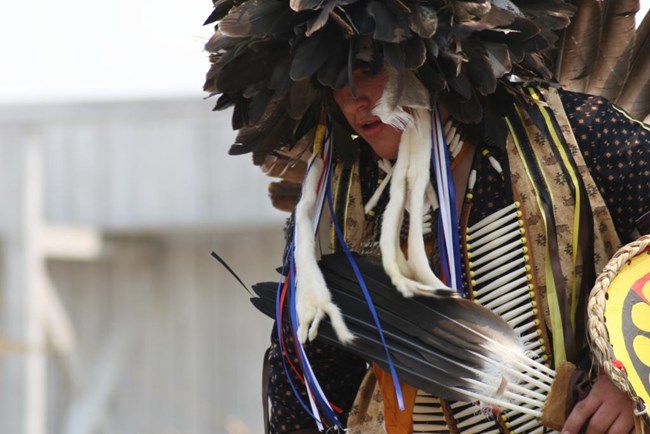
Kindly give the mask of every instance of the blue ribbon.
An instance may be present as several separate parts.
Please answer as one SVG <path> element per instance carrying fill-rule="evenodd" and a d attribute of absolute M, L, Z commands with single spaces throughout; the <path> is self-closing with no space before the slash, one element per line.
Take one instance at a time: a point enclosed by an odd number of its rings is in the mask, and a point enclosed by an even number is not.
<path fill-rule="evenodd" d="M 439 249 L 441 253 L 441 265 L 447 267 L 447 275 L 450 280 L 447 284 L 451 283 L 451 268 L 449 267 L 450 261 L 453 261 L 455 270 L 456 289 L 461 295 L 466 296 L 462 283 L 460 244 L 460 239 L 456 206 L 455 189 L 453 181 L 450 161 L 448 152 L 442 152 L 442 165 L 447 175 L 448 183 L 444 188 L 448 190 L 450 201 L 449 205 L 451 224 L 451 234 L 444 234 L 442 223 L 442 218 L 438 218 L 438 231 Z M 445 236 L 451 236 L 453 254 L 453 258 L 447 258 L 446 248 L 441 248 L 441 243 L 445 241 Z M 436 106 L 436 115 L 439 121 L 433 123 L 432 134 L 432 146 L 435 142 L 435 136 L 437 133 L 438 122 L 440 122 L 440 114 L 438 106 Z M 432 152 L 432 164 L 435 170 L 436 162 L 438 152 Z M 448 149 L 448 144 L 445 135 L 441 134 L 443 141 L 444 149 Z"/>
<path fill-rule="evenodd" d="M 348 247 L 338 223 L 334 210 L 330 185 L 328 183 L 326 192 L 326 196 L 333 225 L 339 241 L 352 268 L 356 278 L 361 288 L 368 305 L 369 310 L 376 325 L 378 334 L 385 352 L 388 366 L 393 382 L 398 403 L 399 409 L 403 411 L 405 409 L 402 391 L 395 367 L 388 349 L 378 315 L 362 274 L 359 269 Z"/>
<path fill-rule="evenodd" d="M 305 403 L 292 379 L 292 377 L 286 361 L 284 352 L 283 351 L 281 359 L 286 378 L 292 391 L 300 404 L 307 414 L 314 420 L 319 421 L 318 417 L 312 413 L 311 408 Z M 279 279 L 276 295 L 276 330 L 278 337 L 279 345 L 286 345 L 282 338 L 284 334 L 282 329 L 283 325 L 281 319 L 281 315 L 282 313 L 280 309 L 281 303 L 281 291 L 283 283 L 283 278 Z M 292 240 L 284 260 L 284 265 L 282 271 L 283 276 L 289 264 L 289 260 L 293 255 L 294 245 Z M 295 332 L 291 326 L 292 335 L 296 340 Z"/>

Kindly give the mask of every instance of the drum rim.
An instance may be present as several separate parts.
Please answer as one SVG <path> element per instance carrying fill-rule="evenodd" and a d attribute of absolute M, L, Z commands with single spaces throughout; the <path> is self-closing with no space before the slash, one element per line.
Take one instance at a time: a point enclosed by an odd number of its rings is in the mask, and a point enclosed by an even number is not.
<path fill-rule="evenodd" d="M 616 252 L 599 275 L 589 296 L 587 325 L 588 337 L 595 361 L 616 386 L 627 393 L 635 401 L 636 409 L 635 414 L 644 418 L 646 423 L 650 423 L 650 417 L 647 407 L 650 403 L 645 403 L 634 391 L 624 371 L 614 363 L 615 357 L 609 341 L 609 334 L 604 321 L 607 290 L 618 273 L 627 262 L 650 247 L 650 233 L 624 246 Z"/>

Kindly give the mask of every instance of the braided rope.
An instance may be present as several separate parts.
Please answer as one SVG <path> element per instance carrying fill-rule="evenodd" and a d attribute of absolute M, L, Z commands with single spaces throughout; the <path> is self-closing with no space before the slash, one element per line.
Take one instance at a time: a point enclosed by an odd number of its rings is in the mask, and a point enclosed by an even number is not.
<path fill-rule="evenodd" d="M 650 235 L 645 235 L 621 248 L 611 259 L 598 277 L 590 295 L 587 308 L 588 320 L 588 337 L 595 361 L 601 366 L 606 374 L 619 389 L 623 390 L 636 402 L 637 412 L 645 412 L 645 418 L 648 419 L 647 407 L 632 389 L 625 372 L 614 364 L 615 356 L 609 341 L 609 335 L 605 325 L 605 320 L 604 316 L 607 290 L 621 268 L 632 258 L 645 250 L 650 244 Z"/>

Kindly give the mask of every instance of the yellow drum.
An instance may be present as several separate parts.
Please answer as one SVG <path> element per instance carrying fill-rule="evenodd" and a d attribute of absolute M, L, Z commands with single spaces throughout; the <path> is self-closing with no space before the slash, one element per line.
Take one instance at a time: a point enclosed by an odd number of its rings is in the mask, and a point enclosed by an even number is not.
<path fill-rule="evenodd" d="M 637 416 L 649 423 L 648 408 L 650 404 L 650 234 L 624 247 L 616 253 L 599 276 L 590 296 L 588 308 L 588 328 L 591 348 L 600 365 L 617 386 L 626 391 L 635 400 Z"/>

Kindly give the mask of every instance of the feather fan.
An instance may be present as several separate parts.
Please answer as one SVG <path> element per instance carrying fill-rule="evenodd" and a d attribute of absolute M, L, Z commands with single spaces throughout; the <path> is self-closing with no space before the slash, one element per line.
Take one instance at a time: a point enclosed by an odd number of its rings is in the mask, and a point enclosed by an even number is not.
<path fill-rule="evenodd" d="M 370 292 L 384 331 L 384 335 L 400 379 L 437 396 L 449 399 L 471 401 L 480 400 L 493 406 L 520 407 L 514 390 L 519 390 L 517 385 L 526 374 L 546 378 L 544 368 L 537 365 L 525 355 L 520 340 L 501 318 L 476 303 L 454 296 L 436 298 L 422 297 L 404 298 L 392 285 L 384 272 L 380 261 L 369 257 L 355 256 L 356 262 Z M 341 309 L 347 325 L 355 336 L 354 340 L 344 346 L 347 350 L 386 367 L 386 357 L 367 304 L 346 257 L 341 254 L 323 256 L 320 266 L 335 303 Z M 253 304 L 269 316 L 274 316 L 276 283 L 262 283 L 252 287 L 259 297 L 252 300 Z M 335 334 L 326 321 L 319 331 L 319 338 L 340 346 Z"/>

